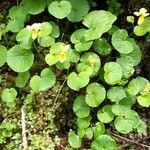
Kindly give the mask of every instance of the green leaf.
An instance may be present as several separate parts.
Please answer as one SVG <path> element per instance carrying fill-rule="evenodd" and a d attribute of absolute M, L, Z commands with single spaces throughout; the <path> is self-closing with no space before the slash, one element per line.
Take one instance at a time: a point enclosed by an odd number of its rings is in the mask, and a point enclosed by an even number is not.
<path fill-rule="evenodd" d="M 140 122 L 140 120 L 139 116 L 136 112 L 132 110 L 128 110 L 127 112 L 126 110 L 124 117 L 122 116 L 118 116 L 115 120 L 115 128 L 121 133 L 126 134 L 130 132 L 134 129 L 138 127 Z"/>
<path fill-rule="evenodd" d="M 45 58 L 46 63 L 51 66 L 52 65 L 57 63 L 58 61 L 58 57 L 54 55 L 50 54 L 47 54 Z"/>
<path fill-rule="evenodd" d="M 17 34 L 16 39 L 20 44 L 23 48 L 28 49 L 30 49 L 32 46 L 32 41 L 33 43 L 31 32 L 26 28 L 23 29 Z"/>
<path fill-rule="evenodd" d="M 51 21 L 49 22 L 52 27 L 52 32 L 51 30 L 50 36 L 54 38 L 58 38 L 60 34 L 60 31 L 58 25 L 56 25 L 56 23 Z"/>
<path fill-rule="evenodd" d="M 2 67 L 5 63 L 7 59 L 7 51 L 6 47 L 5 47 L 2 45 L 0 45 L 0 67 Z"/>
<path fill-rule="evenodd" d="M 86 129 L 84 128 L 79 128 L 77 129 L 77 133 L 79 137 L 79 138 L 83 138 L 85 135 Z"/>
<path fill-rule="evenodd" d="M 81 56 L 80 61 L 82 62 L 78 64 L 77 67 L 77 71 L 80 72 L 87 72 L 85 73 L 89 74 L 89 76 L 93 76 L 97 75 L 98 72 L 101 66 L 101 61 L 99 57 L 99 56 L 92 52 L 87 52 L 89 53 L 85 53 Z"/>
<path fill-rule="evenodd" d="M 79 29 L 75 31 L 71 36 L 71 42 L 75 44 L 75 49 L 79 52 L 85 51 L 89 50 L 93 43 L 93 41 L 86 41 L 84 35 L 86 31 L 86 29 Z"/>
<path fill-rule="evenodd" d="M 111 50 L 112 50 L 110 45 L 107 41 L 106 39 L 102 38 L 95 40 L 93 44 L 94 50 L 100 54 L 101 55 L 106 55 L 110 54 Z"/>
<path fill-rule="evenodd" d="M 104 101 L 106 95 L 106 91 L 104 87 L 100 84 L 96 83 L 93 83 L 89 84 L 86 90 L 86 94 L 87 92 L 85 99 L 86 103 L 91 107 L 96 107 L 101 103 Z"/>
<path fill-rule="evenodd" d="M 75 148 L 79 148 L 81 145 L 81 140 L 78 135 L 76 135 L 74 131 L 70 131 L 68 135 L 68 139 L 69 143 L 71 146 L 71 147 Z"/>
<path fill-rule="evenodd" d="M 122 99 L 126 97 L 126 94 L 124 89 L 122 88 L 124 87 L 119 86 L 117 87 L 112 87 L 112 88 L 108 90 L 107 97 L 109 99 L 113 102 L 118 102 Z"/>
<path fill-rule="evenodd" d="M 17 91 L 13 88 L 7 89 L 9 88 L 5 88 L 2 92 L 2 100 L 7 103 L 10 103 L 15 101 L 17 95 Z"/>
<path fill-rule="evenodd" d="M 147 130 L 147 126 L 145 122 L 141 120 L 140 120 L 139 124 L 137 128 L 137 130 L 139 134 L 143 133 L 146 134 Z"/>
<path fill-rule="evenodd" d="M 137 64 L 140 63 L 141 59 L 142 56 L 141 51 L 139 47 L 136 43 L 135 40 L 131 39 L 128 39 L 132 44 L 134 46 L 134 50 L 130 53 L 126 55 L 122 54 L 121 56 L 128 56 L 132 57 L 133 61 L 133 65 L 135 66 L 139 65 Z"/>
<path fill-rule="evenodd" d="M 89 107 L 86 103 L 85 101 L 85 97 L 84 96 L 80 96 L 76 98 L 74 102 L 73 109 L 73 110 L 75 113 L 79 118 L 83 118 L 89 116 L 90 112 L 90 108 Z"/>
<path fill-rule="evenodd" d="M 122 67 L 122 77 L 123 79 L 127 79 L 131 76 L 132 76 L 135 70 L 134 67 L 133 60 L 134 62 L 133 58 L 127 55 L 123 56 L 119 58 L 118 57 L 116 62 Z"/>
<path fill-rule="evenodd" d="M 24 7 L 18 6 L 14 6 L 9 10 L 9 14 L 8 17 L 12 20 L 9 20 L 7 27 L 8 32 L 9 30 L 13 32 L 17 32 L 21 30 L 24 26 L 24 24 L 26 17 L 26 11 L 22 8 Z"/>
<path fill-rule="evenodd" d="M 94 138 L 96 138 L 100 135 L 104 134 L 105 132 L 105 128 L 104 123 L 100 122 L 97 122 L 95 125 L 94 129 L 93 133 L 94 131 Z"/>
<path fill-rule="evenodd" d="M 71 11 L 67 17 L 68 19 L 69 20 L 73 22 L 77 22 L 82 21 L 83 17 L 88 13 L 89 9 L 89 5 L 87 0 L 75 0 L 77 1 L 73 0 L 67 0 L 71 3 L 72 9 L 71 7 Z"/>
<path fill-rule="evenodd" d="M 9 66 L 13 71 L 20 72 L 24 72 L 28 70 L 29 70 L 33 63 L 34 57 L 33 53 L 29 50 L 23 48 L 19 45 L 16 45 L 10 49 L 7 53 L 7 62 Z"/>
<path fill-rule="evenodd" d="M 24 23 L 14 19 L 15 20 L 11 20 L 9 21 L 6 29 L 9 31 L 14 32 L 18 32 L 24 27 Z"/>
<path fill-rule="evenodd" d="M 119 29 L 119 27 L 115 25 L 112 25 L 111 29 L 108 30 L 108 34 L 112 35 L 113 33 Z"/>
<path fill-rule="evenodd" d="M 2 136 L 6 138 L 7 137 L 11 137 L 12 136 L 12 132 L 11 131 L 3 130 L 2 132 Z"/>
<path fill-rule="evenodd" d="M 113 22 L 116 20 L 116 16 L 109 12 L 110 11 L 98 10 L 100 11 L 96 10 L 94 11 L 93 11 L 88 14 L 84 17 L 83 24 L 87 27 L 89 28 L 98 26 L 102 28 L 104 32 L 107 32 L 111 27 Z"/>
<path fill-rule="evenodd" d="M 112 109 L 111 105 L 107 105 L 105 106 L 100 110 L 98 111 L 97 116 L 100 121 L 100 122 L 107 123 L 111 122 L 114 118 L 114 115 L 111 110 Z"/>
<path fill-rule="evenodd" d="M 112 105 L 112 109 L 111 109 L 114 114 L 118 116 L 124 116 L 126 111 L 128 111 L 132 108 L 130 107 L 132 106 L 128 105 L 128 100 L 129 99 L 125 98 L 121 100 L 125 102 L 123 103 L 127 103 L 125 104 L 120 103 Z"/>
<path fill-rule="evenodd" d="M 55 38 L 49 36 L 45 36 L 45 37 L 38 38 L 38 43 L 43 47 L 48 47 L 52 46 L 55 42 Z"/>
<path fill-rule="evenodd" d="M 85 129 L 85 138 L 90 139 L 94 138 L 93 137 L 93 130 L 90 126 L 89 128 Z"/>
<path fill-rule="evenodd" d="M 79 128 L 85 128 L 89 127 L 91 118 L 92 117 L 88 116 L 84 118 L 77 118 L 77 124 Z"/>
<path fill-rule="evenodd" d="M 76 50 L 72 49 L 70 49 L 68 56 L 70 62 L 78 62 L 79 60 L 79 56 L 80 56 L 78 52 Z"/>
<path fill-rule="evenodd" d="M 138 103 L 142 106 L 145 107 L 149 107 L 150 105 L 150 92 L 149 94 L 143 95 L 138 96 L 137 99 Z"/>
<path fill-rule="evenodd" d="M 53 86 L 54 86 L 56 78 L 54 74 L 51 70 L 52 69 L 46 68 L 44 69 L 43 69 L 40 76 L 36 75 L 31 78 L 30 82 L 30 86 L 33 91 L 36 92 L 47 90 L 47 89 L 52 87 Z"/>
<path fill-rule="evenodd" d="M 134 29 L 134 33 L 138 36 L 142 36 L 146 34 L 148 32 L 150 32 L 150 17 L 146 17 L 144 20 L 144 22 L 139 26 L 135 26 Z"/>
<path fill-rule="evenodd" d="M 105 80 L 108 84 L 113 85 L 119 83 L 122 77 L 122 69 L 120 65 L 118 63 L 114 62 L 109 62 L 105 64 L 104 67 L 104 72 L 105 70 L 104 77 Z"/>
<path fill-rule="evenodd" d="M 120 30 L 115 31 L 112 36 L 112 43 L 115 48 L 119 53 L 123 54 L 127 54 L 131 53 L 134 49 L 134 47 L 132 43 L 128 40 L 128 35 L 127 31 L 123 29 L 118 29 Z"/>
<path fill-rule="evenodd" d="M 127 20 L 128 22 L 133 24 L 134 22 L 134 16 L 127 16 Z"/>
<path fill-rule="evenodd" d="M 96 11 L 93 11 L 88 14 L 84 17 L 83 23 L 86 27 L 90 28 L 87 32 L 85 36 L 85 37 L 87 41 L 89 40 L 93 40 L 98 38 L 102 36 L 101 35 L 109 30 L 116 19 L 116 16 L 109 12 L 110 11 L 99 10 L 101 11 L 94 10 Z M 96 35 L 92 36 L 91 33 L 97 32 L 96 33 Z M 88 32 L 90 31 L 91 29 L 91 32 Z"/>
<path fill-rule="evenodd" d="M 41 13 L 43 10 L 44 12 L 44 10 L 46 6 L 46 1 L 44 0 L 43 1 L 39 0 L 23 0 L 23 6 L 26 11 L 31 14 L 34 15 Z"/>
<path fill-rule="evenodd" d="M 128 85 L 127 89 L 128 93 L 134 96 L 143 91 L 149 83 L 150 82 L 146 79 L 142 77 L 138 77 L 130 81 L 130 83 Z"/>
<path fill-rule="evenodd" d="M 125 134 L 130 133 L 133 129 L 132 124 L 130 124 L 130 120 L 123 118 L 125 117 L 119 116 L 118 116 L 115 121 L 115 128 L 121 133 Z"/>
<path fill-rule="evenodd" d="M 2 123 L 3 128 L 4 128 L 8 131 L 9 131 L 13 130 L 15 126 L 13 126 L 15 125 L 10 122 L 4 122 L 6 123 Z"/>
<path fill-rule="evenodd" d="M 103 134 L 105 135 L 100 135 L 92 142 L 91 149 L 94 150 L 108 150 L 109 147 L 109 150 L 118 150 L 115 140 L 108 135 Z"/>
<path fill-rule="evenodd" d="M 77 74 L 74 72 L 70 73 L 70 75 L 68 77 L 67 83 L 70 88 L 76 91 L 79 91 L 79 89 L 85 87 L 89 82 L 89 77 L 87 73 L 86 72 L 82 72 L 78 74 Z"/>
<path fill-rule="evenodd" d="M 52 31 L 52 27 L 50 23 L 46 22 L 42 22 L 44 23 L 41 23 L 41 26 L 39 31 L 38 34 L 39 37 L 48 37 L 46 36 L 50 35 L 51 31 Z"/>
<path fill-rule="evenodd" d="M 70 62 L 67 60 L 65 61 L 61 63 L 62 62 L 57 62 L 56 65 L 58 69 L 69 69 L 70 65 Z"/>
<path fill-rule="evenodd" d="M 15 80 L 15 82 L 16 86 L 21 88 L 25 86 L 30 76 L 30 74 L 27 70 L 27 72 L 19 73 Z"/>
<path fill-rule="evenodd" d="M 8 16 L 10 19 L 18 21 L 24 23 L 24 22 L 26 18 L 26 12 L 23 7 L 19 6 L 13 6 L 9 11 L 9 15 Z"/>
<path fill-rule="evenodd" d="M 64 0 L 60 2 L 56 1 L 53 2 L 49 5 L 48 10 L 50 14 L 59 19 L 63 19 L 63 18 L 67 17 L 67 16 L 71 11 L 71 6 L 70 2 Z"/>

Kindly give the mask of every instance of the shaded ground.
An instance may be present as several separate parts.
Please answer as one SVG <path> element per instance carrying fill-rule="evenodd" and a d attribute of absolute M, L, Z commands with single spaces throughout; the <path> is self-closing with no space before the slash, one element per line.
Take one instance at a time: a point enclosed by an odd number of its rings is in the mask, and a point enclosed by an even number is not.
<path fill-rule="evenodd" d="M 73 91 L 69 91 L 65 82 L 62 89 L 59 95 L 58 95 L 59 89 L 63 82 L 64 81 L 66 72 L 59 72 L 58 70 L 57 74 L 63 78 L 58 80 L 58 84 L 53 91 L 48 91 L 41 93 L 35 98 L 35 102 L 36 106 L 33 112 L 38 114 L 38 116 L 34 122 L 28 122 L 28 127 L 31 133 L 42 133 L 44 126 L 46 129 L 47 124 L 51 123 L 54 131 L 50 131 L 50 135 L 54 140 L 55 134 L 60 136 L 60 143 L 56 149 L 59 150 L 63 150 L 68 145 L 67 136 L 69 129 L 75 127 L 75 117 L 72 111 L 72 107 L 73 101 L 76 95 Z M 136 133 L 131 133 L 126 135 L 118 134 L 112 126 L 108 129 L 111 130 L 112 134 L 117 141 L 120 146 L 120 150 L 128 150 L 131 148 L 138 150 L 148 150 L 148 146 L 150 146 L 150 109 L 137 106 L 135 106 L 135 110 L 138 112 L 141 117 L 147 124 L 149 128 L 147 134 L 148 135 L 139 135 Z M 150 43 L 146 42 L 143 37 L 137 39 L 142 48 L 141 49 L 143 56 L 141 63 L 137 66 L 136 70 L 136 74 L 146 77 L 148 79 L 150 79 Z M 126 15 L 132 15 L 134 11 L 139 10 L 139 8 L 147 6 L 145 7 L 150 11 L 150 2 L 146 1 L 132 0 L 128 1 L 119 1 L 125 11 L 121 16 L 119 21 L 120 23 L 120 27 L 129 28 L 126 21 Z M 46 107 L 53 107 L 53 100 L 58 96 L 56 103 L 54 114 L 56 114 L 52 118 L 53 121 L 51 122 L 47 119 L 46 121 L 44 111 L 40 109 L 44 104 L 42 103 L 47 103 Z M 0 73 L 4 74 L 6 82 L 10 84 L 5 86 L 9 87 L 13 84 L 14 80 L 15 73 L 13 73 L 6 67 L 0 70 Z M 17 1 L 10 0 L 6 1 L 2 0 L 0 3 L 0 12 L 7 14 L 8 9 L 13 5 L 17 5 Z M 98 1 L 96 9 L 101 9 L 107 5 L 104 0 L 100 1 L 96 0 Z M 72 28 L 72 24 L 64 24 L 69 30 L 62 32 L 71 32 Z M 85 141 L 81 150 L 89 147 L 89 141 Z M 14 118 L 20 119 L 20 113 L 19 111 L 14 114 Z M 4 119 L 1 111 L 0 113 L 0 123 Z M 32 70 L 32 72 L 38 72 L 40 66 L 37 66 L 37 69 Z M 29 126 L 33 123 L 36 125 L 34 129 Z M 38 20 L 41 16 L 37 16 L 32 19 Z M 4 83 L 3 86 L 0 86 L 0 90 L 5 87 Z M 44 19 L 44 20 L 48 20 L 47 19 L 46 13 Z M 27 91 L 20 91 L 20 95 L 21 94 Z M 4 18 L 3 22 L 7 20 L 7 18 Z M 65 39 L 68 37 L 63 37 L 63 41 Z M 62 22 L 61 26 L 63 27 L 64 25 Z M 3 145 L 1 145 L 1 149 L 3 149 Z M 8 47 L 11 46 L 11 42 Z M 50 103 L 47 102 L 49 99 Z M 0 104 L 0 108 L 3 109 L 1 106 Z M 58 92 L 53 92 L 57 90 Z M 55 125 L 53 125 L 56 124 L 56 128 Z"/>

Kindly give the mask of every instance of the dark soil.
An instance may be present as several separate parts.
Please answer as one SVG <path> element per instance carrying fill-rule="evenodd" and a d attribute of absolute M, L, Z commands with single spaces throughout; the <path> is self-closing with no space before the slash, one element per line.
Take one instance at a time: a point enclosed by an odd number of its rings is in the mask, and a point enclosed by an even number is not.
<path fill-rule="evenodd" d="M 73 101 L 76 96 L 75 92 L 70 91 L 69 90 L 70 94 L 63 96 L 63 93 L 65 93 L 65 89 L 59 96 L 58 101 L 60 100 L 61 101 L 60 106 L 56 112 L 55 122 L 59 130 L 58 132 L 60 136 L 61 140 L 60 145 L 58 146 L 56 150 L 62 150 L 68 145 L 67 136 L 69 129 L 75 127 L 75 121 L 74 119 L 75 117 L 72 111 L 72 107 Z M 148 150 L 148 145 L 150 148 L 150 109 L 148 108 L 144 108 L 137 106 L 136 105 L 135 109 L 139 114 L 142 119 L 147 123 L 148 127 L 148 131 L 146 135 L 140 135 L 136 133 L 132 133 L 127 135 L 120 134 L 111 127 L 111 132 L 113 137 L 116 139 L 121 150 L 128 150 L 132 148 L 136 150 Z M 132 15 L 134 11 L 138 10 L 142 7 L 146 7 L 149 11 L 150 13 L 150 1 L 148 0 L 130 0 L 122 1 L 124 0 L 119 0 L 122 6 L 125 11 L 124 13 L 120 15 L 121 20 L 118 20 L 120 27 L 125 28 L 130 30 L 130 26 L 126 21 L 126 16 L 131 15 Z M 136 68 L 136 75 L 139 75 L 145 77 L 150 80 L 150 43 L 146 42 L 145 37 L 147 36 L 143 37 L 137 38 L 137 40 L 142 49 L 141 49 L 143 57 L 141 62 Z M 0 12 L 2 12 L 7 15 L 8 13 L 8 9 L 17 4 L 17 0 L 1 0 L 0 3 Z M 13 83 L 13 76 L 11 71 L 6 67 L 4 70 L 1 70 L 5 76 L 6 80 L 9 84 Z M 105 0 L 96 0 L 97 4 L 97 7 L 93 9 L 101 9 L 106 8 L 107 4 L 106 6 Z M 44 14 L 44 16 L 43 20 L 41 20 L 40 14 L 38 17 L 34 16 L 32 20 L 37 21 L 41 22 L 47 20 L 47 15 L 49 14 Z M 81 150 L 90 148 L 89 147 L 89 141 L 85 141 Z M 63 31 L 66 32 L 70 33 L 73 29 L 72 30 L 72 24 L 67 24 L 67 28 L 71 28 L 67 31 Z M 3 21 L 7 21 L 7 17 L 3 19 L 2 23 Z M 0 121 L 2 121 L 1 114 L 0 115 Z M 64 80 L 60 81 L 60 86 L 63 81 Z M 35 73 L 39 68 L 37 67 L 38 69 L 33 71 L 35 71 Z M 57 93 L 55 93 L 54 95 L 55 97 Z M 62 29 L 64 25 L 63 23 L 62 27 Z M 48 95 L 51 97 L 53 95 Z M 47 96 L 47 93 L 44 95 Z M 76 26 L 73 27 L 74 28 L 76 28 Z M 0 87 L 0 91 L 2 87 Z M 43 14 L 41 14 L 42 17 L 43 15 Z M 66 40 L 67 36 L 65 39 Z"/>

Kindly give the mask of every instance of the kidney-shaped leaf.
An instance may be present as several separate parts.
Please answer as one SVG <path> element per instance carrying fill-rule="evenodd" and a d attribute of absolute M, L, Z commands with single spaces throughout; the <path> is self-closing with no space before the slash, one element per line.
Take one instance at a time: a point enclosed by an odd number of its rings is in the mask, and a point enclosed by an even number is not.
<path fill-rule="evenodd" d="M 84 17 L 83 24 L 87 27 L 89 28 L 98 26 L 104 29 L 102 30 L 105 31 L 105 32 L 109 30 L 111 27 L 112 23 L 116 20 L 116 16 L 109 12 L 109 11 L 100 10 L 96 10 L 94 11 L 93 11 L 88 14 Z"/>
<path fill-rule="evenodd" d="M 85 97 L 84 96 L 80 96 L 76 98 L 74 102 L 73 109 L 73 110 L 75 113 L 79 118 L 83 118 L 88 116 L 90 112 L 90 108 L 89 107 L 86 103 L 85 101 Z"/>
<path fill-rule="evenodd" d="M 122 99 L 126 97 L 126 94 L 124 89 L 122 88 L 124 87 L 121 87 L 117 86 L 119 87 L 114 87 L 108 90 L 107 97 L 109 99 L 113 102 L 118 102 Z"/>
<path fill-rule="evenodd" d="M 118 63 L 114 62 L 109 62 L 105 64 L 104 67 L 104 72 L 105 70 L 104 77 L 105 80 L 108 84 L 113 85 L 119 83 L 122 77 L 122 69 L 120 65 Z"/>
<path fill-rule="evenodd" d="M 44 10 L 46 6 L 46 1 L 44 0 L 40 1 L 42 0 L 23 0 L 23 6 L 28 13 L 35 15 L 41 13 L 43 10 L 44 12 Z"/>
<path fill-rule="evenodd" d="M 100 121 L 104 123 L 108 123 L 112 121 L 114 119 L 114 115 L 111 110 L 113 108 L 109 105 L 104 106 L 101 110 L 98 111 L 97 116 Z"/>
<path fill-rule="evenodd" d="M 140 120 L 139 116 L 136 112 L 132 110 L 127 110 L 129 111 L 126 111 L 124 116 L 118 116 L 115 121 L 115 128 L 121 133 L 125 134 L 130 132 L 134 129 L 137 128 L 140 122 Z"/>
<path fill-rule="evenodd" d="M 19 45 L 17 45 L 13 47 L 7 52 L 7 62 L 10 68 L 15 71 L 18 72 L 24 72 L 28 70 L 29 70 L 33 63 L 34 57 L 33 52 L 32 54 L 31 50 L 24 49 Z"/>
<path fill-rule="evenodd" d="M 52 2 L 49 6 L 48 9 L 50 14 L 59 19 L 64 19 L 62 18 L 68 17 L 66 16 L 70 13 L 71 9 L 71 5 L 70 2 L 64 0 L 60 2 L 56 1 Z"/>
<path fill-rule="evenodd" d="M 92 47 L 93 42 L 91 41 L 86 41 L 84 36 L 86 29 L 78 29 L 80 30 L 76 30 L 71 36 L 71 42 L 75 44 L 75 49 L 79 52 L 85 51 L 89 49 L 90 49 L 91 45 Z"/>
<path fill-rule="evenodd" d="M 99 54 L 104 55 L 108 55 L 111 51 L 111 47 L 109 43 L 108 43 L 106 39 L 102 38 L 95 40 L 93 44 L 94 50 L 98 52 Z"/>
<path fill-rule="evenodd" d="M 69 143 L 71 146 L 71 147 L 75 148 L 79 148 L 81 145 L 81 140 L 78 135 L 76 135 L 74 131 L 69 131 L 68 138 Z"/>
<path fill-rule="evenodd" d="M 93 40 L 98 38 L 102 36 L 101 35 L 109 30 L 116 19 L 116 16 L 109 12 L 110 11 L 99 10 L 101 11 L 94 10 L 96 11 L 93 11 L 88 14 L 84 17 L 83 23 L 86 27 L 90 28 L 85 35 L 85 37 L 87 41 L 89 40 Z"/>
<path fill-rule="evenodd" d="M 31 78 L 30 82 L 30 86 L 33 91 L 36 92 L 47 90 L 47 89 L 52 87 L 53 86 L 54 86 L 56 78 L 54 74 L 51 70 L 52 69 L 46 68 L 42 70 L 41 75 L 41 76 L 36 75 Z"/>
<path fill-rule="evenodd" d="M 21 88 L 25 86 L 30 76 L 30 74 L 28 70 L 27 72 L 25 72 L 19 73 L 15 80 L 15 82 L 16 86 Z"/>
<path fill-rule="evenodd" d="M 13 88 L 7 89 L 9 88 L 7 88 L 3 90 L 2 93 L 2 99 L 4 102 L 11 103 L 14 101 L 17 95 L 17 91 Z"/>
<path fill-rule="evenodd" d="M 127 90 L 129 93 L 130 94 L 135 96 L 136 95 L 141 92 L 143 91 L 141 90 L 145 90 L 144 89 L 149 83 L 150 82 L 146 79 L 142 77 L 138 77 L 130 81 L 130 83 L 128 85 Z"/>
<path fill-rule="evenodd" d="M 145 107 L 149 107 L 150 105 L 150 92 L 149 94 L 143 95 L 138 96 L 137 99 L 138 103 L 142 106 Z"/>
<path fill-rule="evenodd" d="M 105 98 L 106 94 L 106 92 L 105 88 L 101 85 L 97 83 L 92 83 L 88 85 L 86 92 L 87 92 L 85 100 L 87 104 L 91 107 L 96 107 L 101 103 L 102 103 Z"/>
<path fill-rule="evenodd" d="M 104 134 L 105 132 L 105 128 L 104 123 L 100 122 L 97 122 L 95 125 L 93 132 L 94 132 L 94 136 L 95 138 L 99 136 L 100 135 Z"/>
<path fill-rule="evenodd" d="M 139 26 L 135 26 L 134 29 L 134 33 L 138 36 L 142 36 L 146 34 L 148 32 L 150 32 L 150 17 L 146 17 L 144 20 L 144 22 Z"/>
<path fill-rule="evenodd" d="M 89 9 L 89 5 L 87 0 L 67 0 L 71 3 L 72 9 L 71 7 L 71 11 L 67 17 L 68 19 L 69 20 L 73 22 L 78 22 L 82 20 L 84 16 L 88 13 Z"/>
<path fill-rule="evenodd" d="M 107 135 L 103 134 L 105 135 L 100 135 L 92 142 L 91 149 L 94 150 L 109 150 L 107 149 L 112 150 L 118 150 L 117 145 L 114 139 L 109 136 L 110 135 Z"/>
<path fill-rule="evenodd" d="M 68 77 L 67 83 L 70 88 L 74 90 L 79 91 L 79 89 L 85 87 L 89 82 L 89 76 L 86 72 L 82 72 L 77 75 L 75 72 L 72 72 Z"/>
<path fill-rule="evenodd" d="M 127 54 L 131 53 L 134 49 L 134 47 L 130 41 L 128 39 L 128 34 L 126 30 L 120 29 L 116 31 L 115 31 L 112 36 L 112 43 L 116 50 L 122 54 Z"/>
<path fill-rule="evenodd" d="M 77 123 L 78 127 L 83 129 L 89 127 L 91 118 L 90 114 L 89 116 L 88 116 L 84 118 L 77 118 Z"/>
<path fill-rule="evenodd" d="M 33 40 L 32 37 L 31 32 L 26 28 L 23 29 L 17 34 L 16 39 L 20 44 L 20 45 L 26 49 L 30 49 L 32 45 Z"/>

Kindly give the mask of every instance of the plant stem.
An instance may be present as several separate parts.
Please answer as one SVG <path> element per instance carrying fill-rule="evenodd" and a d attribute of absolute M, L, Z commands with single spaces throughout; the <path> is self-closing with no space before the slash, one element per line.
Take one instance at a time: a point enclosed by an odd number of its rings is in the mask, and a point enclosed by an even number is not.
<path fill-rule="evenodd" d="M 26 150 L 27 148 L 27 144 L 28 146 L 27 142 L 26 131 L 26 122 L 25 118 L 24 105 L 21 107 L 21 121 L 22 135 L 22 144 L 23 150 Z"/>

